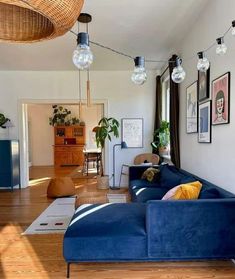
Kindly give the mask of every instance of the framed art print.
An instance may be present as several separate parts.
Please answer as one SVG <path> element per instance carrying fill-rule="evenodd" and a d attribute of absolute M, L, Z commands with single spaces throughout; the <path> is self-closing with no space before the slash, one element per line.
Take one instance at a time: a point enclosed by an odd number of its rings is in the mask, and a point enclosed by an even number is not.
<path fill-rule="evenodd" d="M 210 94 L 209 95 L 210 83 L 210 67 L 206 72 L 198 71 L 198 100 L 199 102 L 204 100 L 208 99 Z"/>
<path fill-rule="evenodd" d="M 207 101 L 207 102 L 200 104 L 199 105 L 199 120 L 198 138 L 198 142 L 201 143 L 211 143 L 211 101 Z"/>
<path fill-rule="evenodd" d="M 197 96 L 197 81 L 196 81 L 186 89 L 186 96 L 187 110 L 186 123 L 187 127 L 186 129 L 187 133 L 197 133 L 198 129 L 198 120 L 197 113 L 198 115 Z"/>
<path fill-rule="evenodd" d="M 230 72 L 228 72 L 223 75 L 212 81 L 212 124 L 215 125 L 224 124 L 228 124 L 230 120 Z"/>
<path fill-rule="evenodd" d="M 121 122 L 122 132 L 122 142 L 124 142 L 126 143 L 128 148 L 143 148 L 143 118 L 123 118 Z"/>

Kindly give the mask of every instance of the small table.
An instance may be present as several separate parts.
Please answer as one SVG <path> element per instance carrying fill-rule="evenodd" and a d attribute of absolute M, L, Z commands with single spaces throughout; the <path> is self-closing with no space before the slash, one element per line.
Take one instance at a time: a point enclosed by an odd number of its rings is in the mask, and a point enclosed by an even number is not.
<path fill-rule="evenodd" d="M 97 175 L 98 173 L 99 175 L 100 165 L 102 161 L 102 154 L 100 149 L 87 149 L 83 151 L 84 155 L 84 172 L 86 169 L 86 173 L 88 177 L 89 162 L 96 162 Z"/>

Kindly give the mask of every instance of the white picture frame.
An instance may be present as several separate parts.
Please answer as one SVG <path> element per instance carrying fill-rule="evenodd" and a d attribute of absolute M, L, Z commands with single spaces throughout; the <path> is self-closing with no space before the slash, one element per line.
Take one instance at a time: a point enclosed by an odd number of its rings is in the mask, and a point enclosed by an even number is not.
<path fill-rule="evenodd" d="M 143 118 L 122 118 L 121 124 L 122 130 L 121 128 L 122 134 L 122 142 L 124 142 L 126 143 L 128 148 L 143 148 Z"/>
<path fill-rule="evenodd" d="M 199 121 L 198 130 L 198 142 L 201 143 L 211 143 L 211 101 L 207 101 L 199 105 L 199 116 L 198 123 Z"/>

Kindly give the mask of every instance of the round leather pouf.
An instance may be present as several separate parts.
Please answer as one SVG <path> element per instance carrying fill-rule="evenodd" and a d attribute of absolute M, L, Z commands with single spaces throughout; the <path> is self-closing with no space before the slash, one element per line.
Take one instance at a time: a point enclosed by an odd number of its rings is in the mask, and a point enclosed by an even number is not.
<path fill-rule="evenodd" d="M 75 195 L 75 187 L 73 182 L 71 178 L 69 177 L 60 177 L 56 178 L 53 178 L 50 182 L 47 189 L 47 196 L 50 198 L 57 198 L 62 197 L 71 196 Z"/>

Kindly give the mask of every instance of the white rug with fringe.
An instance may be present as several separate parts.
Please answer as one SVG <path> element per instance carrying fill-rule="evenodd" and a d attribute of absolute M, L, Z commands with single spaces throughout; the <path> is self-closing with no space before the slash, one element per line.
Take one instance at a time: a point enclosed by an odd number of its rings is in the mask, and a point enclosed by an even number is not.
<path fill-rule="evenodd" d="M 65 198 L 59 198 L 52 202 L 42 213 L 26 230 L 22 235 L 39 234 L 65 233 L 66 230 L 68 226 L 75 211 L 75 197 L 69 197 Z"/>

